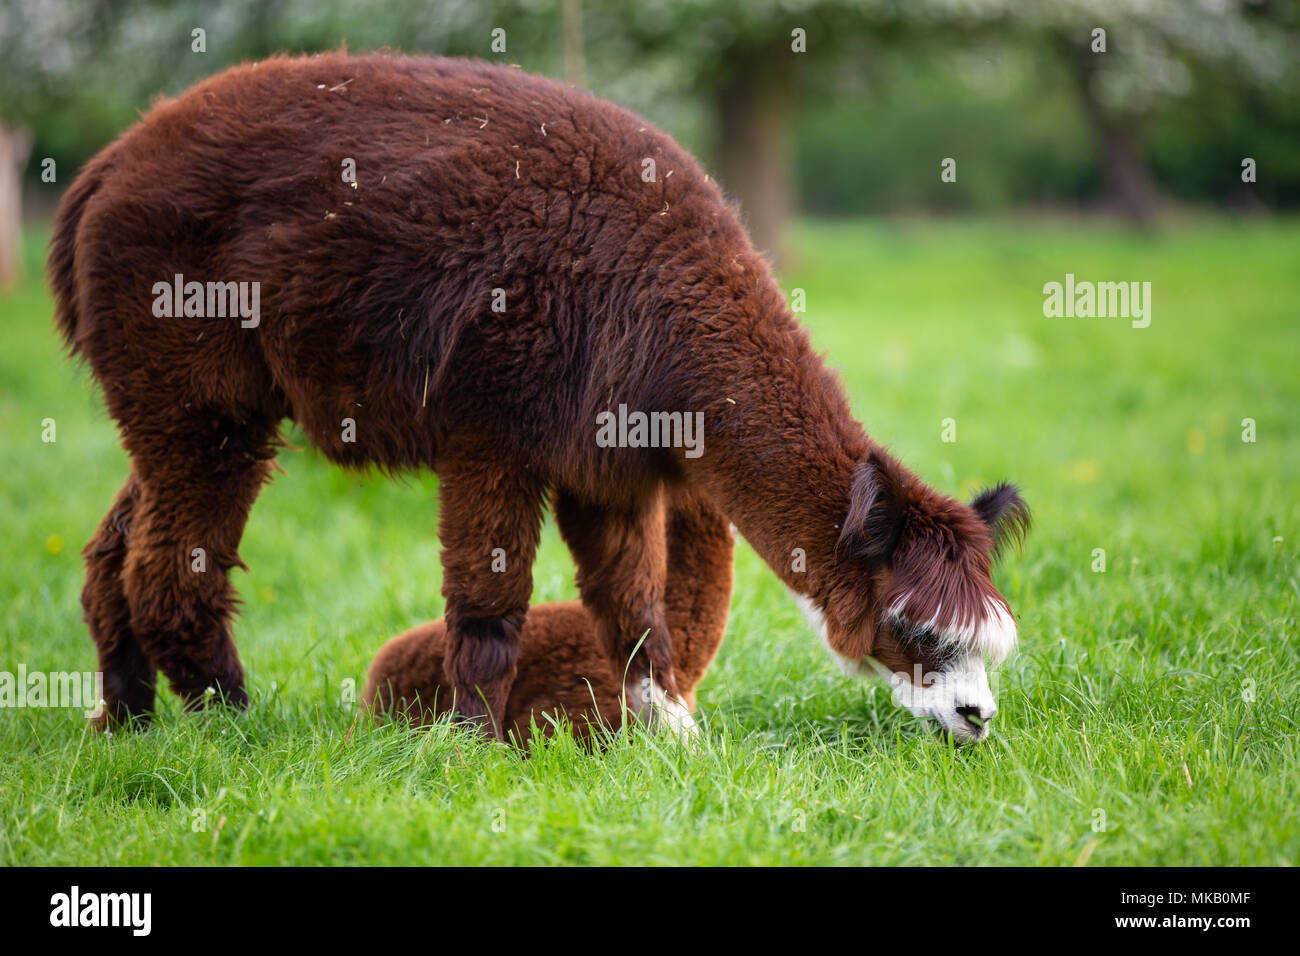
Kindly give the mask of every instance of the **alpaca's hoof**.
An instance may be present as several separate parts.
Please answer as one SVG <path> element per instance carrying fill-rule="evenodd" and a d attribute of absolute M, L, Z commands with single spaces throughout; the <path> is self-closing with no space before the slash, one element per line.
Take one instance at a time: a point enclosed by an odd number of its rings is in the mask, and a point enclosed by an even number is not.
<path fill-rule="evenodd" d="M 482 698 L 468 694 L 461 697 L 453 713 L 453 724 L 459 728 L 476 733 L 485 740 L 501 742 L 506 741 L 497 722 L 489 711 Z"/>
<path fill-rule="evenodd" d="M 665 701 L 658 713 L 663 727 L 680 741 L 684 742 L 697 740 L 700 735 L 700 730 L 698 725 L 690 711 L 682 700 L 676 697 L 666 697 Z"/>
<path fill-rule="evenodd" d="M 137 707 L 116 698 L 100 700 L 94 712 L 87 714 L 92 730 L 109 735 L 117 731 L 140 731 L 148 729 L 152 720 L 152 711 L 143 707 Z"/>
<path fill-rule="evenodd" d="M 638 706 L 635 710 L 647 729 L 654 731 L 665 731 L 681 741 L 693 740 L 699 736 L 699 727 L 685 703 L 679 698 L 668 694 L 648 676 L 640 681 L 637 697 Z"/>

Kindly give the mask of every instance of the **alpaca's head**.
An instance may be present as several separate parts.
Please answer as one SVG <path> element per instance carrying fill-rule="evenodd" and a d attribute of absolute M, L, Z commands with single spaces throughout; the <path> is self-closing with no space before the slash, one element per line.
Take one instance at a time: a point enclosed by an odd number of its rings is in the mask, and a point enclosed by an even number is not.
<path fill-rule="evenodd" d="M 839 542 L 838 572 L 818 608 L 804 603 L 830 649 L 849 672 L 887 676 L 899 701 L 919 716 L 936 719 L 945 732 L 960 742 L 982 740 L 996 708 L 985 668 L 998 666 L 1015 646 L 1018 631 L 1008 604 L 991 581 L 992 562 L 1029 529 L 1029 510 L 1014 486 L 1000 485 L 980 493 L 968 505 L 935 492 L 882 451 L 873 451 L 856 473 Z"/>

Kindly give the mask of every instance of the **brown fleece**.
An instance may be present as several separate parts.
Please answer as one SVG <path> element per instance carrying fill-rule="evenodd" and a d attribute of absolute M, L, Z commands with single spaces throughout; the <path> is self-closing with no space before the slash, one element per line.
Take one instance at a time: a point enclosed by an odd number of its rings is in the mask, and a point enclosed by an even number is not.
<path fill-rule="evenodd" d="M 892 666 L 935 663 L 937 630 L 963 627 L 1004 600 L 988 578 L 997 514 L 1024 512 L 1013 489 L 997 489 L 985 514 L 928 488 L 869 439 L 716 184 L 673 139 L 633 113 L 557 82 L 486 62 L 396 56 L 277 57 L 227 70 L 158 105 L 89 163 L 62 198 L 48 260 L 59 330 L 94 373 L 132 461 L 132 475 L 86 555 L 85 616 L 100 652 L 111 719 L 148 716 L 158 669 L 192 707 L 214 698 L 245 702 L 244 676 L 229 629 L 236 598 L 228 578 L 250 510 L 273 465 L 281 421 L 290 417 L 329 459 L 346 466 L 438 471 L 446 631 L 444 671 L 462 715 L 498 729 L 518 664 L 544 502 L 554 492 L 556 518 L 578 561 L 580 590 L 610 672 L 675 692 L 674 636 L 664 615 L 665 495 L 677 487 L 696 490 L 735 525 L 780 578 L 822 612 L 830 644 L 848 657 L 874 653 Z M 704 415 L 702 455 L 680 446 L 598 443 L 598 416 L 624 405 L 632 411 Z M 176 283 L 242 283 L 260 290 L 260 315 L 250 325 L 209 288 L 169 316 L 169 289 Z M 885 602 L 900 589 L 911 589 L 900 615 Z"/>

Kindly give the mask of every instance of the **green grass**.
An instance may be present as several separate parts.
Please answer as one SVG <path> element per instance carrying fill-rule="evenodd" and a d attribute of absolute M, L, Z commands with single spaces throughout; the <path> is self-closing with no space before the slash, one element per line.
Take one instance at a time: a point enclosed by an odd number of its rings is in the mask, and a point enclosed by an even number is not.
<path fill-rule="evenodd" d="M 806 289 L 808 326 L 843 376 L 866 427 L 941 490 L 960 493 L 1004 476 L 1020 482 L 1037 518 L 1024 554 L 998 571 L 999 584 L 1021 617 L 1022 649 L 1000 673 L 995 737 L 979 749 L 956 751 L 935 741 L 880 688 L 841 677 L 772 573 L 742 544 L 728 637 L 700 692 L 705 745 L 693 751 L 635 733 L 595 755 L 559 739 L 527 759 L 441 726 L 422 731 L 357 724 L 338 696 L 388 635 L 441 612 L 434 478 L 420 475 L 403 484 L 340 474 L 309 450 L 284 452 L 286 470 L 260 499 L 241 550 L 252 571 L 234 575 L 247 604 L 236 630 L 254 701 L 248 713 L 183 715 L 165 692 L 159 722 L 145 734 L 97 737 L 73 710 L 0 710 L 0 864 L 169 864 L 483 863 L 1288 864 L 1300 858 L 1297 629 L 1300 443 L 1300 222 L 1189 221 L 1153 238 L 1081 223 L 808 223 L 796 232 L 798 255 L 782 285 Z M 85 670 L 96 661 L 77 604 L 83 568 L 78 553 L 120 486 L 127 464 L 86 373 L 61 360 L 39 271 L 44 236 L 31 237 L 29 282 L 0 301 L 0 541 L 0 670 Z M 1124 319 L 1045 319 L 1041 286 L 1069 272 L 1083 279 L 1152 281 L 1153 324 L 1137 331 Z M 571 562 L 551 526 L 536 568 L 536 602 L 573 596 Z M 1257 421 L 1258 442 L 1241 442 L 1241 419 Z M 41 442 L 42 419 L 57 420 L 57 443 Z M 943 419 L 956 419 L 957 443 L 940 441 Z M 1106 549 L 1106 573 L 1092 571 L 1094 548 Z"/>

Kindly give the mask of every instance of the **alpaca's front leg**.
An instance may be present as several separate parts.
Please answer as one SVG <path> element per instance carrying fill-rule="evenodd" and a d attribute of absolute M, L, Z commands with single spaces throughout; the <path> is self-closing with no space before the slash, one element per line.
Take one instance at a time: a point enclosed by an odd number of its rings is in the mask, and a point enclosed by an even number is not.
<path fill-rule="evenodd" d="M 627 507 L 612 507 L 591 502 L 563 490 L 556 495 L 555 511 L 557 523 L 578 567 L 577 582 L 585 605 L 596 621 L 598 636 L 617 678 L 622 682 L 628 707 L 650 725 L 661 723 L 680 734 L 694 728 L 688 710 L 676 691 L 673 644 L 665 619 L 664 592 L 667 563 L 665 506 L 662 492 Z"/>
<path fill-rule="evenodd" d="M 531 570 L 540 536 L 544 484 L 534 475 L 510 464 L 463 455 L 449 456 L 439 467 L 441 507 L 440 521 L 447 642 L 444 670 L 455 694 L 455 709 L 461 717 L 478 723 L 484 733 L 503 740 L 505 707 L 516 672 L 520 635 L 532 589 Z"/>

